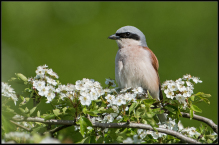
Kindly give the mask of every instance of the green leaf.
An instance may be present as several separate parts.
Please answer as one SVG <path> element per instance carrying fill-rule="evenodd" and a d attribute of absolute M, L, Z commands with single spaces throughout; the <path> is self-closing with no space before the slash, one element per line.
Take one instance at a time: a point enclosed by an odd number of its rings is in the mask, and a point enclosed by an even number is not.
<path fill-rule="evenodd" d="M 123 137 L 124 136 L 117 136 L 116 140 L 119 142 L 122 142 L 124 140 Z"/>
<path fill-rule="evenodd" d="M 92 126 L 92 124 L 88 118 L 84 117 L 82 117 L 83 121 L 85 122 L 87 126 Z"/>
<path fill-rule="evenodd" d="M 65 107 L 61 110 L 63 110 L 63 113 L 65 113 L 67 109 L 67 107 Z"/>
<path fill-rule="evenodd" d="M 27 112 L 28 114 L 29 110 L 26 106 L 25 111 L 26 114 Z"/>
<path fill-rule="evenodd" d="M 54 109 L 53 112 L 55 115 L 55 116 L 59 116 L 61 114 L 59 109 Z"/>
<path fill-rule="evenodd" d="M 142 116 L 140 117 L 144 118 L 146 121 L 146 119 L 153 118 L 153 117 L 155 114 L 151 112 L 147 112 Z"/>
<path fill-rule="evenodd" d="M 29 80 L 26 78 L 27 77 L 22 74 L 20 73 L 15 73 L 16 76 L 25 82 L 26 82 Z"/>
<path fill-rule="evenodd" d="M 193 95 L 189 98 L 193 101 L 194 101 L 195 95 Z"/>
<path fill-rule="evenodd" d="M 87 137 L 78 142 L 76 143 L 89 143 L 90 139 L 90 137 Z"/>
<path fill-rule="evenodd" d="M 37 117 L 40 117 L 40 111 L 37 112 Z"/>
<path fill-rule="evenodd" d="M 208 98 L 212 96 L 210 94 L 206 94 L 202 92 L 199 92 L 194 95 L 196 96 L 203 97 L 204 98 Z"/>
<path fill-rule="evenodd" d="M 132 103 L 132 104 L 129 108 L 129 116 L 130 114 L 138 105 L 138 104 L 139 103 L 136 102 Z"/>
<path fill-rule="evenodd" d="M 100 112 L 96 110 L 94 111 L 87 111 L 87 115 L 88 114 L 92 116 L 99 116 L 97 114 Z"/>
<path fill-rule="evenodd" d="M 2 123 L 2 132 L 4 129 L 5 133 L 7 133 L 13 131 L 15 131 L 17 126 L 12 123 L 9 121 L 15 114 L 11 112 L 13 111 L 8 111 L 8 108 L 6 112 L 5 108 L 3 108 L 2 111 L 1 119 Z"/>
<path fill-rule="evenodd" d="M 87 110 L 88 111 L 86 107 L 85 106 L 82 110 L 83 113 L 86 114 L 87 114 Z"/>
<path fill-rule="evenodd" d="M 151 105 L 157 100 L 154 99 L 146 99 L 142 101 L 145 103 L 145 104 L 150 106 Z"/>
<path fill-rule="evenodd" d="M 95 137 L 96 136 L 91 136 L 90 139 L 90 143 L 95 143 L 96 142 Z"/>
<path fill-rule="evenodd" d="M 127 121 L 131 118 L 129 116 L 125 115 L 123 117 L 123 121 Z"/>
<path fill-rule="evenodd" d="M 193 103 L 191 106 L 191 109 L 195 111 L 195 112 L 199 112 L 202 113 L 202 110 L 195 105 Z"/>
<path fill-rule="evenodd" d="M 84 134 L 87 130 L 87 129 L 88 126 L 92 126 L 92 123 L 88 120 L 90 119 L 84 118 L 86 117 L 81 116 L 79 121 L 80 127 L 80 131 L 83 137 L 84 135 Z"/>
<path fill-rule="evenodd" d="M 146 120 L 151 126 L 155 131 L 157 131 L 156 127 L 158 127 L 158 124 L 157 126 L 156 121 L 152 118 L 147 118 Z"/>
<path fill-rule="evenodd" d="M 35 107 L 30 110 L 30 115 L 35 111 L 37 107 Z"/>
<path fill-rule="evenodd" d="M 138 108 L 136 111 L 136 115 L 140 116 L 144 114 L 146 111 L 146 110 L 142 108 Z"/>
<path fill-rule="evenodd" d="M 53 119 L 57 116 L 54 114 L 51 114 L 47 115 L 45 117 L 43 116 L 44 117 L 40 116 L 46 120 Z"/>
<path fill-rule="evenodd" d="M 103 107 L 101 107 L 97 110 L 101 113 L 103 113 L 106 109 Z"/>

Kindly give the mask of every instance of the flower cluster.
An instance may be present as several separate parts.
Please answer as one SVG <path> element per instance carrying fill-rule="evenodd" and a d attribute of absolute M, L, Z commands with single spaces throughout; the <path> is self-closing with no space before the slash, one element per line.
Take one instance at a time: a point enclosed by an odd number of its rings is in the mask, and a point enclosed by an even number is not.
<path fill-rule="evenodd" d="M 57 81 L 58 75 L 51 69 L 46 68 L 49 66 L 45 65 L 42 65 L 44 66 L 38 66 L 36 71 L 36 76 L 33 78 L 28 78 L 28 82 L 32 83 L 34 90 L 35 88 L 38 92 L 38 95 L 43 96 L 45 96 L 47 99 L 47 103 L 51 102 L 55 97 L 55 88 L 57 85 Z"/>
<path fill-rule="evenodd" d="M 125 143 L 140 143 L 144 142 L 143 140 L 146 136 L 150 134 L 153 138 L 153 139 L 157 139 L 167 135 L 167 134 L 154 131 L 148 130 L 138 129 L 137 132 L 137 134 L 133 136 L 133 139 L 129 137 L 122 142 Z M 183 130 L 183 126 L 179 120 L 179 123 L 177 124 L 176 125 L 175 120 L 173 120 L 170 118 L 171 119 L 164 124 L 160 124 L 159 122 L 159 127 L 162 128 L 164 128 L 176 131 L 181 130 Z"/>
<path fill-rule="evenodd" d="M 102 87 L 99 82 L 92 80 L 94 79 L 88 79 L 84 78 L 81 80 L 76 81 L 75 86 L 76 90 L 80 92 L 80 95 L 79 100 L 80 100 L 82 105 L 85 105 L 89 106 L 90 105 L 92 100 L 97 100 L 100 96 L 104 94 L 105 92 L 102 88 Z"/>
<path fill-rule="evenodd" d="M 202 135 L 198 132 L 197 132 L 195 127 L 189 127 L 191 128 L 188 127 L 186 128 L 185 128 L 182 130 L 180 132 L 189 136 L 192 137 L 195 135 L 195 136 L 199 136 Z"/>
<path fill-rule="evenodd" d="M 84 78 L 81 80 L 76 81 L 75 85 L 71 84 L 64 85 L 60 84 L 58 84 L 58 76 L 52 69 L 48 69 L 48 65 L 44 65 L 42 66 L 38 66 L 36 72 L 36 76 L 33 78 L 28 78 L 28 82 L 32 83 L 34 89 L 38 90 L 38 95 L 47 97 L 47 103 L 50 103 L 56 96 L 60 96 L 62 100 L 67 97 L 73 101 L 75 97 L 79 97 L 79 99 L 82 105 L 86 105 L 88 106 L 90 105 L 92 100 L 96 100 L 102 95 L 106 92 L 110 92 L 114 90 L 107 89 L 103 89 L 99 82 L 95 81 L 91 79 Z"/>
<path fill-rule="evenodd" d="M 192 75 L 186 74 L 188 75 L 184 75 L 183 78 L 180 78 L 175 81 L 171 80 L 168 80 L 163 83 L 161 89 L 164 90 L 164 94 L 165 93 L 167 98 L 175 99 L 179 101 L 179 103 L 186 105 L 185 99 L 193 94 L 194 84 L 195 83 L 202 83 L 202 81 L 198 79 L 200 78 L 194 77 L 190 76 Z M 192 79 L 192 83 L 191 81 Z"/>
<path fill-rule="evenodd" d="M 12 85 L 8 85 L 7 83 L 2 82 L 1 85 L 2 90 L 1 91 L 1 95 L 7 97 L 11 98 L 14 102 L 16 106 L 16 101 L 18 101 L 18 99 L 14 90 L 11 86 Z"/>

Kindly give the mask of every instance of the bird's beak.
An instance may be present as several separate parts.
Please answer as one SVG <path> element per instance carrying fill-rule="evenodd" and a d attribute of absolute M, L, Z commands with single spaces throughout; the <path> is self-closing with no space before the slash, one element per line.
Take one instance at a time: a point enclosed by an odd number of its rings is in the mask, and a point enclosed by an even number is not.
<path fill-rule="evenodd" d="M 121 38 L 119 36 L 115 36 L 117 35 L 115 34 L 112 35 L 107 38 L 114 40 L 117 40 Z"/>

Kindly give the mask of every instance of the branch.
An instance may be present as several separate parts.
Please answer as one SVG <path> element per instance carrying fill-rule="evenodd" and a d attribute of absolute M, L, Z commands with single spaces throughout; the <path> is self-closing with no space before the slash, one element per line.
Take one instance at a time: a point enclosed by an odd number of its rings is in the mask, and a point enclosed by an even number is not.
<path fill-rule="evenodd" d="M 154 130 L 150 125 L 138 123 L 128 123 L 130 124 L 124 123 L 101 123 L 95 122 L 93 123 L 92 123 L 94 127 L 111 128 L 137 128 L 142 129 L 151 130 L 155 131 Z M 156 128 L 158 131 L 159 132 L 168 134 L 180 139 L 188 143 L 201 143 L 195 140 L 185 136 L 178 132 L 171 130 L 163 128 Z"/>
<path fill-rule="evenodd" d="M 45 120 L 44 118 L 34 117 L 30 117 L 26 118 L 12 118 L 12 120 L 19 122 L 25 121 L 28 122 L 37 122 L 53 125 L 76 125 L 76 122 L 73 120 L 55 120 L 57 119 Z"/>
<path fill-rule="evenodd" d="M 210 126 L 213 130 L 215 132 L 218 134 L 218 126 L 211 120 L 207 118 L 197 115 L 193 114 L 193 119 L 203 122 Z M 190 118 L 190 114 L 188 113 L 180 112 L 182 115 L 182 117 L 189 118 Z"/>
<path fill-rule="evenodd" d="M 104 123 L 92 122 L 92 126 L 94 127 L 107 128 L 137 128 L 141 129 L 152 130 L 154 131 L 152 127 L 150 125 L 138 123 Z M 72 120 L 54 120 L 56 119 L 46 120 L 46 121 L 42 118 L 34 117 L 36 118 L 29 117 L 25 119 L 12 119 L 16 121 L 21 121 L 34 122 L 39 122 L 47 124 L 58 125 L 76 125 L 76 122 Z M 181 134 L 181 133 L 171 130 L 163 128 L 155 128 L 160 132 L 165 133 L 173 136 L 188 143 L 201 143 L 197 141 Z"/>
<path fill-rule="evenodd" d="M 22 128 L 28 131 L 32 131 L 32 129 L 30 129 L 19 124 L 11 120 L 10 121 L 10 122 L 21 128 Z"/>
<path fill-rule="evenodd" d="M 57 132 L 65 128 L 72 126 L 73 125 L 65 125 L 63 126 L 57 127 L 49 131 L 47 131 L 43 133 L 44 135 L 48 133 L 53 134 L 56 132 Z"/>

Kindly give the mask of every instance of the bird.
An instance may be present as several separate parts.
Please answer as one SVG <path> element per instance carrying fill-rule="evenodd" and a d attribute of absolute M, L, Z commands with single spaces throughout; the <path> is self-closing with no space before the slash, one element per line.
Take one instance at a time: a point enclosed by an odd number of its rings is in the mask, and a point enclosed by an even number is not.
<path fill-rule="evenodd" d="M 115 78 L 118 85 L 120 89 L 127 88 L 134 88 L 141 87 L 145 90 L 148 90 L 151 96 L 155 99 L 159 101 L 163 99 L 158 71 L 159 65 L 158 60 L 154 53 L 149 49 L 147 44 L 145 35 L 137 28 L 133 26 L 125 26 L 118 29 L 115 34 L 109 36 L 108 38 L 116 41 L 118 46 L 118 50 L 115 59 Z M 167 120 L 165 114 L 157 114 L 160 122 L 163 123 Z M 158 104 L 159 107 L 162 107 L 162 104 Z"/>

